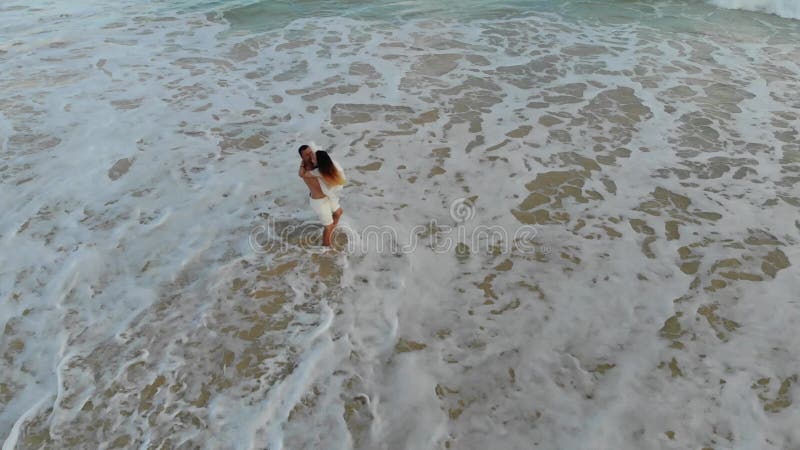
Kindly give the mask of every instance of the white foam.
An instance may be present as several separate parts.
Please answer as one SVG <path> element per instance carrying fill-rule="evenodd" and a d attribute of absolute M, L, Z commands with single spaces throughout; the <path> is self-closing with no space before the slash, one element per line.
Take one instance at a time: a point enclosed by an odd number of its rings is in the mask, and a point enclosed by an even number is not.
<path fill-rule="evenodd" d="M 285 29 L 243 36 L 198 14 L 161 22 L 133 3 L 113 18 L 77 7 L 58 29 L 19 35 L 20 45 L 5 44 L 0 83 L 4 93 L 0 130 L 3 151 L 0 230 L 1 318 L 10 330 L 3 351 L 19 338 L 25 348 L 2 366 L 15 394 L 0 414 L 0 431 L 14 448 L 26 431 L 46 430 L 56 443 L 76 430 L 106 446 L 125 433 L 133 444 L 171 442 L 242 448 L 427 448 L 450 442 L 454 448 L 604 448 L 701 447 L 732 434 L 733 445 L 790 447 L 798 441 L 796 408 L 769 414 L 751 384 L 764 376 L 772 380 L 765 398 L 776 398 L 776 382 L 796 374 L 796 326 L 799 306 L 792 300 L 798 261 L 795 194 L 781 159 L 792 159 L 793 146 L 776 138 L 781 118 L 761 119 L 765 112 L 790 111 L 798 69 L 793 43 L 764 43 L 774 35 L 797 36 L 791 29 L 749 28 L 739 41 L 702 17 L 691 22 L 706 32 L 701 38 L 664 32 L 652 26 L 581 25 L 548 15 L 505 21 L 379 23 L 338 18 L 294 21 Z M 564 197 L 553 211 L 570 214 L 566 222 L 538 225 L 537 243 L 552 250 L 547 257 L 479 252 L 461 258 L 420 245 L 414 253 L 317 254 L 296 243 L 283 252 L 253 253 L 248 234 L 263 212 L 292 224 L 313 218 L 296 175 L 298 144 L 318 140 L 348 170 L 343 223 L 359 233 L 372 225 L 391 225 L 404 245 L 419 224 L 454 225 L 449 206 L 454 199 L 477 195 L 475 217 L 466 226 L 494 225 L 513 231 L 522 225 L 510 212 L 529 194 L 526 185 L 542 172 L 584 170 L 569 155 L 599 160 L 617 145 L 632 152 L 589 173 L 579 190 L 602 193 L 603 201 Z M 742 240 L 762 228 L 789 245 L 779 246 L 793 265 L 761 283 L 732 280 L 724 291 L 689 290 L 695 276 L 680 271 L 678 248 L 695 244 L 705 266 L 730 257 L 755 266 L 763 255 Z M 653 113 L 620 138 L 618 113 L 636 111 L 634 104 L 612 104 L 603 113 L 584 110 L 592 99 L 619 87 L 630 88 Z M 672 215 L 642 211 L 657 187 L 677 192 L 692 200 L 678 240 L 662 236 Z M 239 336 L 271 313 L 258 309 L 271 301 L 252 292 L 284 289 L 289 324 L 249 341 Z M 720 147 L 682 157 L 685 120 L 699 112 L 720 136 Z M 404 106 L 360 123 L 333 126 L 330 111 L 341 103 Z M 424 56 L 450 52 L 484 58 L 484 66 L 460 57 L 442 77 L 419 74 L 415 66 Z M 700 176 L 719 157 L 745 158 L 758 173 L 734 179 L 735 166 L 716 179 Z M 696 311 L 717 302 L 722 316 L 740 325 L 724 342 Z M 691 336 L 676 350 L 658 331 L 677 311 Z M 742 110 L 728 118 L 714 105 L 729 85 L 755 94 L 732 105 Z M 574 103 L 545 100 L 553 88 L 592 80 Z M 235 366 L 254 348 L 275 351 L 257 362 L 259 374 L 243 376 Z M 483 143 L 464 151 L 476 136 L 469 122 L 447 123 L 464 110 L 481 115 Z M 653 230 L 652 259 L 641 251 L 645 236 L 632 230 L 630 219 L 644 220 Z M 544 56 L 559 58 L 514 78 L 499 68 L 527 64 Z M 62 139 L 49 149 L 23 143 L 37 133 Z M 13 13 L 19 23 L 59 15 L 51 10 Z M 82 408 L 91 399 L 107 423 L 91 432 L 93 416 Z M 133 161 L 127 172 L 112 180 L 108 171 L 123 157 Z M 577 44 L 606 46 L 605 54 L 581 56 Z M 274 78 L 304 59 L 309 69 L 289 78 Z M 539 122 L 545 115 L 562 117 L 558 135 Z M 298 266 L 272 278 L 261 273 L 287 261 Z M 668 91 L 690 87 L 697 93 L 690 100 L 669 98 Z M 723 214 L 718 222 L 691 216 L 695 209 Z M 439 118 L 419 126 L 417 116 L 436 107 Z M 371 64 L 379 76 L 370 80 L 352 64 Z M 144 391 L 161 375 L 165 384 L 146 401 Z M 663 364 L 674 358 L 685 374 L 674 378 Z M 524 139 L 506 136 L 522 124 L 534 127 Z M 341 278 L 320 275 L 324 264 L 342 270 Z M 269 141 L 260 146 L 242 143 L 255 135 Z M 9 18 L 2 30 L 25 31 Z M 747 143 L 763 143 L 768 149 L 746 151 Z M 236 57 L 237 43 L 255 54 Z M 717 95 L 702 93 L 717 83 L 723 86 Z M 450 156 L 438 157 L 432 150 L 447 146 Z M 600 178 L 615 182 L 616 193 L 609 192 Z M 513 270 L 494 269 L 508 257 Z M 223 349 L 236 357 L 223 367 Z M 612 227 L 621 236 L 612 238 L 600 225 Z M 278 46 L 308 39 L 293 49 Z M 604 376 L 596 368 L 614 363 Z M 197 401 L 209 389 L 206 407 Z M 476 105 L 493 96 L 497 104 Z"/>
<path fill-rule="evenodd" d="M 708 0 L 708 2 L 720 7 L 730 9 L 737 9 L 774 14 L 785 18 L 800 19 L 800 3 L 794 0 Z"/>

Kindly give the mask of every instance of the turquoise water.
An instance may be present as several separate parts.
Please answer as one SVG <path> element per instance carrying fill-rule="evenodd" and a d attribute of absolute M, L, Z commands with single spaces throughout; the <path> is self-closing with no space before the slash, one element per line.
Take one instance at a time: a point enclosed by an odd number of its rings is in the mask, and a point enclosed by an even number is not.
<path fill-rule="evenodd" d="M 553 13 L 569 20 L 584 20 L 607 24 L 648 24 L 678 31 L 699 32 L 709 21 L 722 28 L 741 23 L 746 25 L 755 21 L 773 21 L 777 18 L 761 14 L 754 15 L 746 11 L 724 10 L 700 0 L 666 1 L 609 0 L 605 1 L 558 0 L 500 1 L 495 0 L 387 1 L 347 1 L 335 0 L 291 1 L 227 1 L 172 3 L 166 8 L 193 11 L 214 11 L 220 13 L 238 30 L 262 31 L 284 26 L 294 20 L 306 18 L 343 17 L 354 19 L 394 22 L 422 18 L 446 20 L 474 20 L 518 17 L 527 15 Z"/>

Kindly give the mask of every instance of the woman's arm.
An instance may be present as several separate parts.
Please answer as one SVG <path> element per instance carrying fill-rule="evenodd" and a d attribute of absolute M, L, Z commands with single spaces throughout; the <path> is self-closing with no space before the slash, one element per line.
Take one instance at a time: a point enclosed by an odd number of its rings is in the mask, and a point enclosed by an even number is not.
<path fill-rule="evenodd" d="M 313 171 L 309 171 L 305 168 L 304 164 L 301 163 L 301 165 L 298 174 L 301 178 L 315 178 L 315 175 L 311 172 Z"/>

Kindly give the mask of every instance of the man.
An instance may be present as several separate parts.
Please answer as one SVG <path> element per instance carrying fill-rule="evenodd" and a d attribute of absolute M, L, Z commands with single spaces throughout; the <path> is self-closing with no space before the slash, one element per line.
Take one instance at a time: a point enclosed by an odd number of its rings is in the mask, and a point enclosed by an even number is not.
<path fill-rule="evenodd" d="M 298 174 L 308 186 L 310 193 L 310 204 L 312 208 L 317 214 L 324 227 L 323 234 L 323 245 L 330 247 L 332 234 L 343 212 L 339 204 L 337 197 L 327 197 L 321 185 L 318 170 L 315 174 L 315 169 L 317 169 L 317 162 L 315 151 L 308 145 L 301 145 L 298 150 L 301 158 L 300 168 Z"/>

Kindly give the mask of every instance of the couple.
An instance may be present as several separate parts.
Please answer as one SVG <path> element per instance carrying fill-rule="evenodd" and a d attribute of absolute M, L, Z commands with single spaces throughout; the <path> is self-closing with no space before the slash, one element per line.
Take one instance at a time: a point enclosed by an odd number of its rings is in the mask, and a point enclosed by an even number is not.
<path fill-rule="evenodd" d="M 331 159 L 328 153 L 321 150 L 315 151 L 308 145 L 301 145 L 298 150 L 302 160 L 298 174 L 310 189 L 310 206 L 317 214 L 324 227 L 323 234 L 323 245 L 330 247 L 332 234 L 343 212 L 339 204 L 339 195 L 345 182 L 343 170 L 339 164 Z"/>

